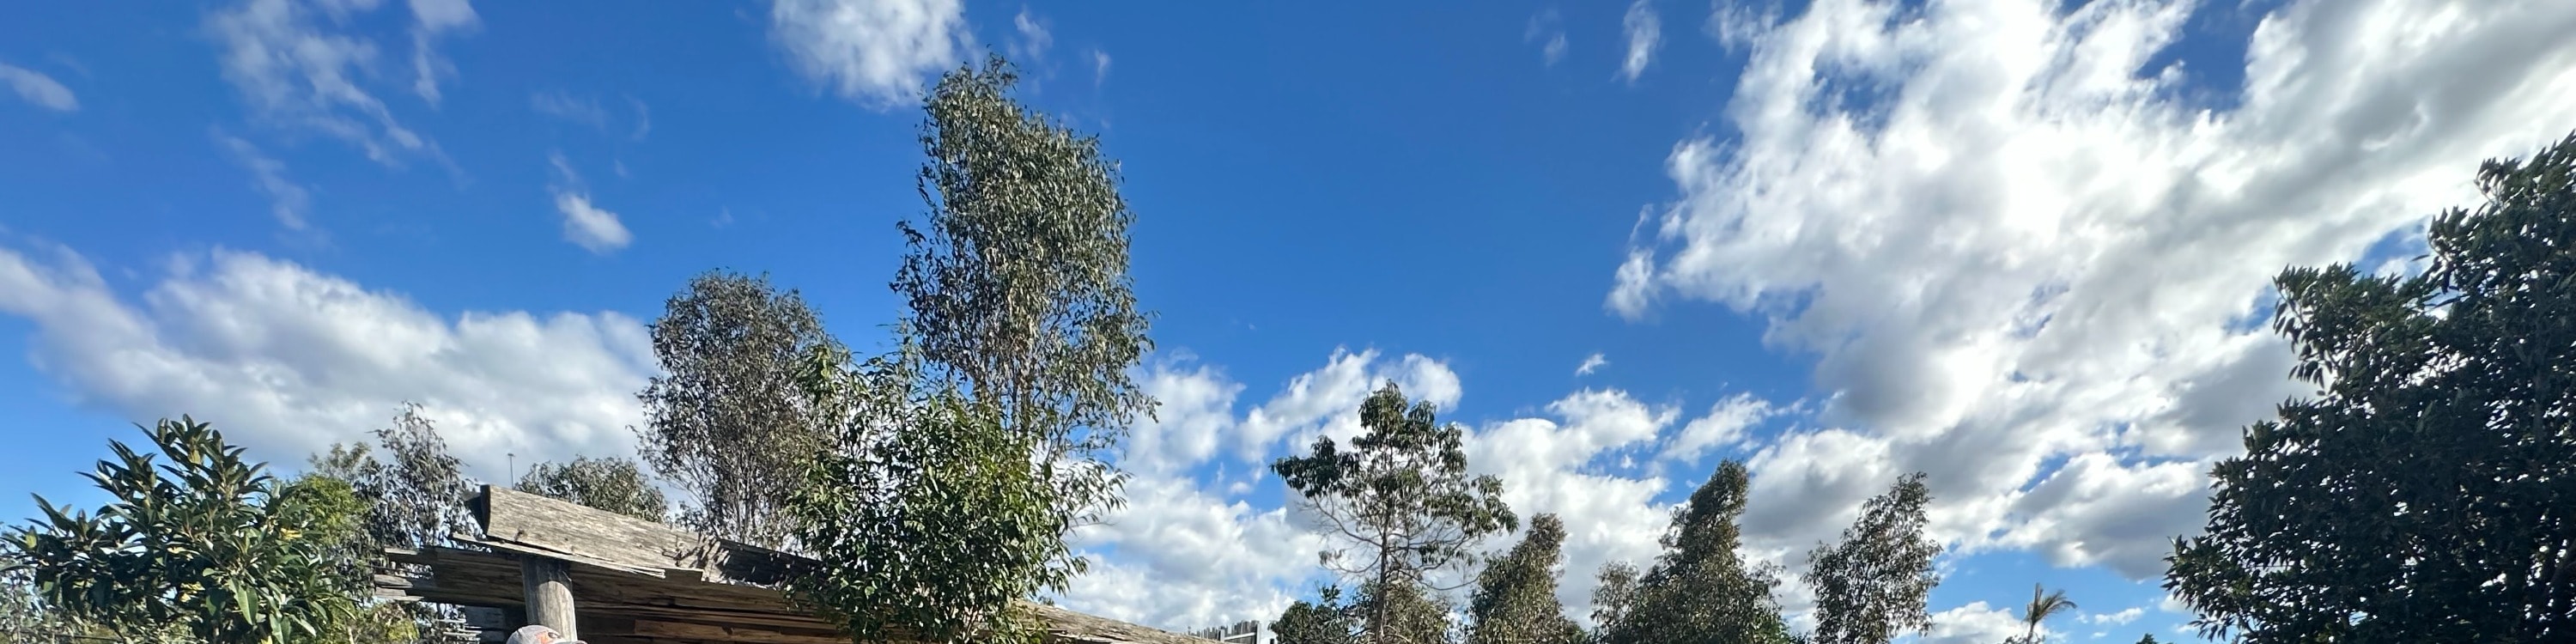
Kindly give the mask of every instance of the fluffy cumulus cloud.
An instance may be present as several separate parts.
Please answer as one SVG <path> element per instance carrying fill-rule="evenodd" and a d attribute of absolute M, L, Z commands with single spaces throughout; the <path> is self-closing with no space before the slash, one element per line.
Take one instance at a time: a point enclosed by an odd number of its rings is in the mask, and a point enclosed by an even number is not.
<path fill-rule="evenodd" d="M 376 41 L 348 30 L 351 17 L 380 9 L 380 0 L 343 0 L 316 2 L 293 0 L 246 0 L 215 11 L 208 17 L 206 29 L 218 47 L 220 70 L 258 119 L 274 126 L 317 133 L 345 141 L 380 163 L 392 164 L 409 155 L 437 155 L 435 144 L 399 121 L 387 103 L 375 95 L 368 85 L 381 77 L 382 53 Z M 438 98 L 437 78 L 454 73 L 430 47 L 437 38 L 477 25 L 474 12 L 465 0 L 415 0 L 410 3 L 414 92 L 434 103 Z"/>
<path fill-rule="evenodd" d="M 1750 529 L 1795 542 L 1832 533 L 1853 505 L 1904 471 L 1929 471 L 1940 535 L 1967 548 L 2027 547 L 2062 565 L 2103 564 L 2133 577 L 2153 574 L 2164 540 L 2197 524 L 2208 461 L 2233 450 L 2235 430 L 2301 389 L 2285 379 L 2289 353 L 2259 322 L 2269 278 L 2283 266 L 2358 260 L 2377 241 L 2402 236 L 2440 208 L 2472 201 L 2470 178 L 2480 159 L 2528 153 L 2576 125 L 2576 3 L 2525 0 L 2474 9 L 2441 0 L 2308 0 L 2271 7 L 2245 41 L 2242 75 L 2177 63 L 2184 31 L 2195 11 L 2234 11 L 2232 2 L 1971 0 L 1922 4 L 1875 0 L 1819 0 L 1785 20 L 1731 19 L 1749 58 L 1725 113 L 1731 140 L 1689 139 L 1674 147 L 1666 167 L 1680 194 L 1615 272 L 1608 307 L 1633 318 L 1676 300 L 1704 300 L 1768 318 L 1770 343 L 1816 356 L 1824 429 L 1796 432 L 1760 452 Z"/>
<path fill-rule="evenodd" d="M 1985 644 L 2004 641 L 2023 635 L 2027 626 L 2008 609 L 1989 606 L 1981 601 L 1933 613 L 1934 624 L 1929 633 L 1919 640 L 1923 644 Z M 2042 633 L 2055 633 L 2043 627 Z"/>
<path fill-rule="evenodd" d="M 528 460 L 632 452 L 632 436 L 625 428 L 643 421 L 632 397 L 653 371 L 649 340 L 643 324 L 619 314 L 480 312 L 449 316 L 433 313 L 403 297 L 255 253 L 220 250 L 175 258 L 166 274 L 137 298 L 121 297 L 80 255 L 61 247 L 0 248 L 0 311 L 32 322 L 31 360 L 83 403 L 141 421 L 187 414 L 208 420 L 263 459 L 291 463 L 333 442 L 364 440 L 368 431 L 386 425 L 404 401 L 420 403 L 459 455 L 484 479 L 499 478 L 506 452 Z"/>
<path fill-rule="evenodd" d="M 876 108 L 887 108 L 913 99 L 923 91 L 925 77 L 957 65 L 971 45 L 961 0 L 774 0 L 771 13 L 771 36 L 786 52 L 795 68 L 813 81 L 824 84 L 843 98 Z"/>
<path fill-rule="evenodd" d="M 0 62 L 0 84 L 4 84 L 21 100 L 33 105 L 60 112 L 70 112 L 79 110 L 79 104 L 75 95 L 70 89 L 48 75 L 32 70 Z"/>
<path fill-rule="evenodd" d="M 1318 368 L 1291 378 L 1267 398 L 1246 399 L 1244 386 L 1214 367 L 1183 359 L 1157 361 L 1138 374 L 1141 385 L 1163 403 L 1156 417 L 1133 426 L 1119 463 L 1136 477 L 1127 488 L 1128 506 L 1080 534 L 1079 545 L 1099 563 L 1062 598 L 1069 607 L 1166 628 L 1193 628 L 1272 617 L 1326 576 L 1315 556 L 1328 545 L 1302 508 L 1256 489 L 1282 495 L 1266 472 L 1270 459 L 1302 452 L 1315 436 L 1348 439 L 1362 431 L 1355 411 L 1365 397 L 1386 382 L 1396 382 L 1411 397 L 1452 408 L 1464 395 L 1460 380 L 1444 363 L 1424 356 L 1337 350 Z M 1547 404 L 1539 416 L 1472 422 L 1464 444 L 1472 474 L 1493 474 L 1506 481 L 1505 500 L 1524 518 L 1547 512 L 1561 515 L 1569 529 L 1560 598 L 1578 620 L 1587 615 L 1594 571 L 1612 561 L 1649 562 L 1655 555 L 1672 506 L 1656 501 L 1676 487 L 1659 470 L 1641 464 L 1681 433 L 1682 408 L 1646 402 L 1616 389 L 1583 389 Z M 1482 548 L 1505 549 L 1519 535 L 1495 535 Z M 1737 397 L 1694 425 L 1724 413 L 1751 404 Z"/>

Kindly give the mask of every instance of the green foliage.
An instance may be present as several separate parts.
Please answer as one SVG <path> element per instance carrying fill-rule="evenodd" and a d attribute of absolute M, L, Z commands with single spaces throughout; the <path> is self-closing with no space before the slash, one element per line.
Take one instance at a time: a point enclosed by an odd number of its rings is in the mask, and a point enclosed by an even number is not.
<path fill-rule="evenodd" d="M 1101 460 L 1130 423 L 1154 404 L 1128 377 L 1150 345 L 1127 276 L 1129 211 L 1117 192 L 1115 166 L 1100 157 L 1096 139 L 1073 132 L 1016 103 L 1008 94 L 1016 79 L 1008 63 L 995 56 L 987 65 L 950 71 L 928 94 L 922 140 L 928 157 L 918 183 L 931 212 L 922 226 L 902 225 L 909 249 L 892 286 L 910 307 L 897 329 L 899 351 L 856 364 L 837 346 L 806 354 L 805 398 L 834 423 L 805 483 L 788 504 L 797 539 L 820 563 L 789 585 L 794 594 L 863 640 L 1026 639 L 1040 635 L 1009 603 L 1045 591 L 1060 591 L 1085 565 L 1064 542 L 1067 532 L 1119 506 L 1123 475 Z"/>
<path fill-rule="evenodd" d="M 7 563 L 0 572 L 0 643 L 25 644 L 68 642 L 81 635 L 104 639 L 104 634 L 92 632 L 89 626 L 79 623 L 70 616 L 46 604 L 33 585 L 30 570 Z"/>
<path fill-rule="evenodd" d="M 1563 523 L 1555 513 L 1534 516 L 1522 541 L 1505 554 L 1492 560 L 1480 574 L 1469 604 L 1466 644 L 1574 644 L 1584 637 L 1579 626 L 1563 615 L 1563 608 L 1556 595 L 1556 567 L 1562 561 L 1562 546 L 1566 535 Z"/>
<path fill-rule="evenodd" d="M 1468 477 L 1462 426 L 1437 423 L 1434 406 L 1427 402 L 1412 404 L 1392 381 L 1364 401 L 1359 412 L 1365 432 L 1345 449 L 1330 437 L 1318 437 L 1307 456 L 1278 459 L 1272 466 L 1288 488 L 1299 493 L 1302 505 L 1325 523 L 1327 537 L 1344 542 L 1346 548 L 1321 552 L 1325 566 L 1363 580 L 1363 638 L 1370 644 L 1394 641 L 1383 635 L 1403 626 L 1407 637 L 1419 635 L 1417 624 L 1398 624 L 1390 608 L 1412 608 L 1398 599 L 1419 594 L 1428 572 L 1473 561 L 1469 547 L 1483 536 L 1514 527 L 1517 519 L 1501 499 L 1502 482 L 1491 475 Z M 1387 588 L 1389 601 L 1369 601 L 1378 588 Z"/>
<path fill-rule="evenodd" d="M 383 547 L 419 548 L 453 543 L 452 535 L 477 529 L 465 503 L 478 491 L 479 483 L 463 475 L 463 464 L 448 451 L 443 437 L 417 404 L 406 404 L 389 426 L 376 430 L 377 446 L 338 444 L 308 458 L 307 479 L 326 479 L 344 484 L 363 511 L 358 534 L 344 543 L 342 558 L 355 571 L 389 564 L 380 558 Z M 333 642 L 418 642 L 421 633 L 433 632 L 434 620 L 457 617 L 450 607 L 419 603 L 378 603 L 361 606 L 359 614 L 336 626 L 340 635 Z M 379 461 L 378 449 L 387 457 Z"/>
<path fill-rule="evenodd" d="M 1356 608 L 1341 601 L 1341 589 L 1335 585 L 1320 589 L 1318 601 L 1312 602 L 1297 600 L 1269 627 L 1276 638 L 1275 644 L 1357 644 L 1359 625 L 1355 617 Z"/>
<path fill-rule="evenodd" d="M 2349 265 L 2285 270 L 2276 280 L 2282 295 L 2273 324 L 2297 349 L 2293 376 L 2320 387 L 2316 397 L 2283 403 L 2277 417 L 2244 429 L 2245 455 L 2218 463 L 2206 535 L 2177 541 L 2166 586 L 2196 611 L 2204 634 L 2249 642 L 2544 642 L 2576 638 L 2576 531 L 2566 508 L 2576 497 L 2576 438 L 2567 420 L 2576 407 L 2576 302 L 2576 135 L 2528 159 L 2489 161 L 2477 175 L 2484 202 L 2473 212 L 2454 208 L 2434 219 L 2428 230 L 2429 267 L 2414 277 L 2367 274 Z"/>
<path fill-rule="evenodd" d="M 2158 644 L 2159 641 L 2151 634 L 2144 634 L 2136 644 Z"/>
<path fill-rule="evenodd" d="M 925 361 L 925 376 L 961 385 L 973 398 L 996 406 L 1006 427 L 1045 438 L 1051 449 L 1083 455 L 1111 447 L 1135 417 L 1152 409 L 1154 402 L 1131 381 L 1129 373 L 1151 347 L 1147 315 L 1137 310 L 1128 271 L 1132 214 L 1119 191 L 1117 165 L 1101 156 L 1097 137 L 1079 134 L 1021 105 L 1010 96 L 1017 74 L 1008 62 L 994 55 L 981 70 L 971 66 L 947 73 L 928 95 L 922 139 L 928 159 L 918 174 L 918 187 L 929 208 L 928 222 L 901 225 L 909 249 L 892 287 L 910 306 L 902 327 Z M 1105 485 L 1065 486 L 1076 506 L 1096 506 L 1115 494 L 1114 480 Z"/>
<path fill-rule="evenodd" d="M 2046 640 L 2040 629 L 2049 617 L 2077 610 L 2077 604 L 2069 599 L 2063 590 L 2049 591 L 2040 584 L 2035 584 L 2033 599 L 2020 610 L 2026 626 L 2026 632 L 2012 641 L 2018 644 L 2040 644 Z"/>
<path fill-rule="evenodd" d="M 145 429 L 160 456 L 142 454 L 119 442 L 110 442 L 116 458 L 100 462 L 88 477 L 114 500 L 93 512 L 59 508 L 38 498 L 45 517 L 12 530 L 6 546 L 11 560 L 25 566 L 43 603 L 135 640 L 184 638 L 198 642 L 254 643 L 305 641 L 357 610 L 350 590 L 361 583 L 338 555 L 358 526 L 354 497 L 325 478 L 283 483 L 269 476 L 209 426 L 184 417 Z"/>
<path fill-rule="evenodd" d="M 1597 628 L 1594 639 L 1602 639 L 1613 626 L 1624 622 L 1637 603 L 1639 577 L 1641 572 L 1636 566 L 1625 561 L 1612 561 L 1597 572 L 1597 581 L 1592 597 L 1593 610 L 1590 616 Z"/>
<path fill-rule="evenodd" d="M 1361 636 L 1392 644 L 1447 644 L 1454 641 L 1452 616 L 1455 612 L 1455 605 L 1435 593 L 1430 586 L 1421 582 L 1380 584 L 1371 582 L 1361 584 L 1359 595 L 1353 606 L 1354 613 L 1374 622 L 1363 622 Z"/>
<path fill-rule="evenodd" d="M 1741 463 L 1732 460 L 1723 462 L 1675 515 L 1674 523 L 1662 540 L 1665 552 L 1635 580 L 1633 594 L 1601 629 L 1604 644 L 1778 644 L 1793 641 L 1772 591 L 1779 583 L 1776 570 L 1747 563 L 1736 553 L 1742 539 L 1736 522 L 1744 510 L 1749 488 L 1749 473 Z M 1604 579 L 1608 582 L 1612 572 L 1605 570 Z"/>
<path fill-rule="evenodd" d="M 1941 580 L 1932 565 L 1943 548 L 1925 534 L 1930 497 L 1922 472 L 1901 477 L 1889 492 L 1868 500 L 1858 521 L 1844 531 L 1838 544 L 1818 547 L 1809 554 L 1810 571 L 1804 578 L 1814 592 L 1818 624 L 1812 638 L 1816 644 L 1886 644 L 1905 632 L 1921 632 L 1929 630 L 1928 594 Z"/>
<path fill-rule="evenodd" d="M 697 275 L 666 303 L 665 313 L 650 327 L 655 353 L 664 372 L 639 393 L 649 422 L 638 433 L 642 458 L 663 478 L 695 500 L 681 512 L 680 523 L 700 533 L 775 548 L 787 547 L 792 526 L 783 509 L 813 455 L 823 450 L 831 421 L 801 385 L 811 359 L 837 345 L 796 290 L 777 291 L 764 275 L 756 277 L 718 270 Z"/>
<path fill-rule="evenodd" d="M 667 506 L 661 491 L 650 482 L 634 461 L 620 458 L 577 457 L 568 463 L 537 463 L 516 484 L 517 489 L 643 520 L 659 522 L 666 518 Z"/>
<path fill-rule="evenodd" d="M 1072 517 L 1058 506 L 1057 492 L 1029 459 L 1040 448 L 1036 437 L 1002 427 L 998 410 L 953 388 L 928 389 L 909 368 L 910 359 L 876 359 L 838 379 L 837 397 L 851 402 L 851 419 L 837 438 L 842 449 L 821 455 L 787 510 L 799 519 L 797 536 L 819 563 L 790 582 L 790 592 L 864 640 L 914 638 L 935 643 L 973 637 L 1007 641 L 1037 636 L 1005 607 L 1042 590 L 1061 590 L 1082 563 L 1072 558 L 1062 537 Z"/>

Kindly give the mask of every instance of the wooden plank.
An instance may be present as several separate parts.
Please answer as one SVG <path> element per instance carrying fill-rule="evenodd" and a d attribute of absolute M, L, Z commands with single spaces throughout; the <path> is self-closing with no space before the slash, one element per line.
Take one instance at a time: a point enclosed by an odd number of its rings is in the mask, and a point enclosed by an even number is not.
<path fill-rule="evenodd" d="M 771 586 L 784 581 L 789 555 L 734 541 L 704 537 L 672 527 L 502 487 L 486 486 L 478 505 L 486 539 L 558 552 L 635 569 L 692 568 L 704 571 L 706 579 Z"/>
<path fill-rule="evenodd" d="M 851 644 L 851 639 L 827 631 L 785 632 L 761 629 L 678 622 L 639 620 L 635 622 L 633 635 L 671 639 L 690 639 L 748 644 Z"/>

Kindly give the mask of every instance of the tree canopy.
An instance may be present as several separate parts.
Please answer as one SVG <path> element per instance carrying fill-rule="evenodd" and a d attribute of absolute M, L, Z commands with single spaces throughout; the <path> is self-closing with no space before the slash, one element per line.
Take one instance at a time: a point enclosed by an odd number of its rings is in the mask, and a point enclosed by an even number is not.
<path fill-rule="evenodd" d="M 643 461 L 688 497 L 679 522 L 701 533 L 774 548 L 785 548 L 792 526 L 782 510 L 813 457 L 825 447 L 833 418 L 810 396 L 805 381 L 811 361 L 838 346 L 796 290 L 778 291 L 766 277 L 718 270 L 697 275 L 665 303 L 665 313 L 651 325 L 652 347 L 665 374 L 654 377 L 638 396 L 646 412 L 647 426 L 637 429 Z"/>
<path fill-rule="evenodd" d="M 2276 279 L 2281 296 L 2272 324 L 2296 349 L 2294 377 L 2319 387 L 2315 395 L 2281 404 L 2277 417 L 2244 428 L 2245 455 L 2217 463 L 2206 535 L 2177 541 L 2166 586 L 2195 610 L 2204 633 L 2249 642 L 2544 642 L 2576 638 L 2576 519 L 2567 511 L 2576 494 L 2576 438 L 2567 421 L 2576 410 L 2576 360 L 2576 135 L 2526 159 L 2487 161 L 2475 182 L 2485 201 L 2472 210 L 2454 208 L 2433 219 L 2427 231 L 2427 267 L 2412 276 L 2367 273 L 2348 264 L 2287 269 Z"/>
<path fill-rule="evenodd" d="M 831 418 L 825 446 L 788 506 L 799 540 L 820 562 L 790 588 L 862 639 L 1012 639 L 1034 635 L 1008 602 L 1058 590 L 1085 567 L 1065 542 L 1068 532 L 1119 506 L 1123 475 L 1103 460 L 1131 423 L 1155 404 L 1128 376 L 1151 346 L 1127 276 L 1129 210 L 1118 192 L 1115 165 L 1101 157 L 1096 141 L 1019 104 L 1011 95 L 1017 75 L 998 55 L 981 67 L 968 66 L 946 73 L 927 95 L 922 140 L 927 157 L 917 184 L 930 209 L 925 222 L 901 225 L 909 249 L 891 286 L 909 306 L 895 330 L 896 351 L 861 361 L 835 346 L 805 362 L 804 390 Z"/>
<path fill-rule="evenodd" d="M 1931 626 L 1927 595 L 1941 580 L 1932 565 L 1943 548 L 1926 534 L 1930 494 L 1921 472 L 1902 477 L 1888 492 L 1867 501 L 1857 522 L 1845 530 L 1837 544 L 1815 548 L 1809 555 L 1810 572 L 1804 578 L 1815 594 L 1817 625 L 1811 640 L 1817 644 L 1886 644 L 1905 632 L 1923 632 Z"/>
<path fill-rule="evenodd" d="M 1351 440 L 1347 449 L 1329 436 L 1319 437 L 1306 455 L 1277 459 L 1272 467 L 1303 506 L 1324 522 L 1326 535 L 1343 546 L 1320 554 L 1326 567 L 1362 579 L 1363 639 L 1367 644 L 1388 643 L 1406 604 L 1392 600 L 1419 595 L 1429 573 L 1474 560 L 1470 548 L 1481 537 L 1515 527 L 1516 517 L 1501 499 L 1502 483 L 1496 476 L 1468 476 L 1462 426 L 1437 423 L 1435 406 L 1427 402 L 1411 403 L 1392 381 L 1364 400 L 1359 415 L 1365 432 Z"/>
<path fill-rule="evenodd" d="M 1468 607 L 1467 644 L 1574 644 L 1584 637 L 1581 627 L 1563 615 L 1563 607 L 1557 596 L 1556 566 L 1561 562 L 1566 531 L 1563 522 L 1556 514 L 1541 514 L 1533 517 L 1521 542 L 1506 553 L 1491 560 L 1479 576 Z"/>
<path fill-rule="evenodd" d="M 1604 644 L 1784 644 L 1792 638 L 1772 590 L 1780 583 L 1776 570 L 1743 560 L 1737 551 L 1742 539 L 1736 522 L 1745 509 L 1750 482 L 1748 470 L 1738 461 L 1723 461 L 1676 513 L 1671 528 L 1661 541 L 1666 551 L 1635 580 L 1631 595 L 1616 612 L 1614 620 L 1600 625 Z M 1610 581 L 1612 571 L 1605 571 L 1605 581 Z"/>
<path fill-rule="evenodd" d="M 317 637 L 327 626 L 348 621 L 359 611 L 353 590 L 362 582 L 338 554 L 359 527 L 361 506 L 349 490 L 332 479 L 315 477 L 288 482 L 273 478 L 207 424 L 184 417 L 144 428 L 157 454 L 142 453 L 120 442 L 110 442 L 115 459 L 101 461 L 88 477 L 113 500 L 91 512 L 58 507 L 37 498 L 44 518 L 12 529 L 5 547 L 10 560 L 25 567 L 43 604 L 136 641 L 183 639 L 198 642 L 283 643 Z"/>

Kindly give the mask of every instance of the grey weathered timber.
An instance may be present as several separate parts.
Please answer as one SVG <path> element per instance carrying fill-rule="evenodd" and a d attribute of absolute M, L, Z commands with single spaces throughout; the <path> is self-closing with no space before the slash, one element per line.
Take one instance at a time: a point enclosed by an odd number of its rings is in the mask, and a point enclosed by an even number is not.
<path fill-rule="evenodd" d="M 523 557 L 520 561 L 522 573 L 526 614 L 531 622 L 551 628 L 568 639 L 580 639 L 576 617 L 575 600 L 570 588 L 569 564 L 561 560 L 539 557 Z"/>
<path fill-rule="evenodd" d="M 811 560 L 738 542 L 708 538 L 665 526 L 508 489 L 488 487 L 473 504 L 484 535 L 456 535 L 462 547 L 434 547 L 418 550 L 388 549 L 385 556 L 396 565 L 376 578 L 377 593 L 389 598 L 506 610 L 596 644 L 836 644 L 850 641 L 829 621 L 807 613 L 776 588 L 790 570 Z M 1040 622 L 1050 644 L 1220 644 L 1213 641 L 1078 613 L 1058 607 L 1022 602 L 1017 608 Z M 549 621 L 531 592 L 528 561 L 550 561 L 561 570 L 567 609 L 561 624 Z M 569 610 L 572 589 L 580 591 L 577 614 Z M 490 617 L 470 621 L 484 628 Z"/>

